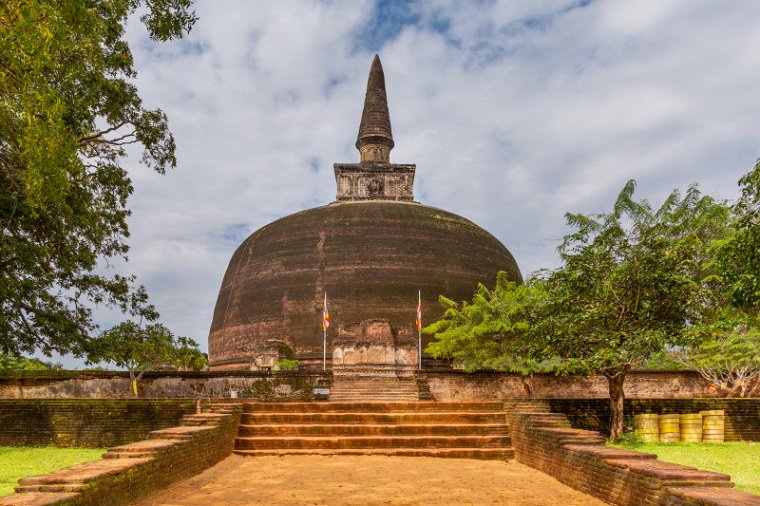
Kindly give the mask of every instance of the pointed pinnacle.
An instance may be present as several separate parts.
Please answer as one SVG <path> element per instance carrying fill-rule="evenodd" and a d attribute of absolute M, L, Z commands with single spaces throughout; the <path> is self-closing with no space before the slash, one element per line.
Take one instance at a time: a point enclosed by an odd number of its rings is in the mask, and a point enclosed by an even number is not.
<path fill-rule="evenodd" d="M 378 55 L 375 55 L 369 74 L 366 95 L 356 145 L 362 155 L 362 161 L 377 161 L 388 162 L 388 154 L 394 145 L 392 134 L 388 107 L 383 68 Z"/>

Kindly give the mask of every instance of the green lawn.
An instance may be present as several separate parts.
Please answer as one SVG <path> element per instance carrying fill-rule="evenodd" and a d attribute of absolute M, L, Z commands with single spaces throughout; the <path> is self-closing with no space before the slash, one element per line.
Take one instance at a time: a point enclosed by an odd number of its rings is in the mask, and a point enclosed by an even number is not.
<path fill-rule="evenodd" d="M 49 447 L 14 447 L 0 446 L 0 497 L 14 492 L 14 488 L 20 478 L 47 473 L 56 470 L 75 464 L 99 459 L 105 451 L 104 449 L 67 448 Z"/>
<path fill-rule="evenodd" d="M 744 442 L 731 442 L 727 443 L 629 443 L 610 445 L 622 448 L 656 454 L 660 460 L 701 469 L 729 474 L 737 489 L 756 494 L 760 494 L 760 443 L 752 444 Z"/>

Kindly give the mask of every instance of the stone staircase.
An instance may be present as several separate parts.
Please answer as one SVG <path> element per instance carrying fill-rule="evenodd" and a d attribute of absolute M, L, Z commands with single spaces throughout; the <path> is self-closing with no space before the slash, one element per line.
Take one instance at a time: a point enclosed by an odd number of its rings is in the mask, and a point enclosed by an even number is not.
<path fill-rule="evenodd" d="M 373 455 L 418 456 L 494 459 L 512 459 L 514 454 L 505 415 L 501 403 L 475 402 L 438 403 L 434 402 L 270 403 L 253 403 L 245 403 L 234 452 L 241 455 Z"/>
<path fill-rule="evenodd" d="M 340 379 L 336 378 L 333 382 L 329 397 L 329 402 L 415 402 L 420 400 L 418 384 L 413 380 L 359 379 Z"/>

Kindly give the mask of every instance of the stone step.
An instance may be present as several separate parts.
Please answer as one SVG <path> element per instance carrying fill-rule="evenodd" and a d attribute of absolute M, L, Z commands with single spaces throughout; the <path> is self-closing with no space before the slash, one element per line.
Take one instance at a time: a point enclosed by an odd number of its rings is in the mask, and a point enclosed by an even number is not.
<path fill-rule="evenodd" d="M 240 425 L 238 434 L 242 437 L 253 436 L 318 436 L 329 435 L 333 436 L 354 435 L 509 435 L 509 429 L 505 424 L 405 424 L 401 425 L 379 424 L 335 424 L 331 425 L 317 424 L 270 424 L 266 425 Z"/>
<path fill-rule="evenodd" d="M 355 379 L 339 378 L 333 381 L 333 385 L 360 385 L 364 386 L 369 385 L 384 385 L 392 387 L 395 386 L 403 386 L 414 385 L 417 380 L 413 378 L 409 379 L 396 379 L 392 380 L 386 379 L 377 379 L 373 380 L 369 379 Z"/>
<path fill-rule="evenodd" d="M 185 415 L 181 418 L 180 425 L 189 426 L 199 426 L 204 425 L 215 424 L 221 419 L 227 415 L 223 413 L 201 413 L 199 414 L 195 414 Z"/>
<path fill-rule="evenodd" d="M 496 435 L 494 436 L 355 436 L 331 437 L 236 437 L 235 447 L 238 450 L 281 449 L 297 448 L 302 449 L 337 449 L 400 448 L 495 448 L 508 447 L 511 443 L 510 436 Z"/>
<path fill-rule="evenodd" d="M 401 389 L 397 390 L 377 389 L 337 389 L 332 388 L 330 393 L 331 397 L 338 394 L 353 394 L 355 395 L 360 394 L 383 395 L 387 395 L 400 394 L 418 396 L 418 389 Z"/>
<path fill-rule="evenodd" d="M 342 403 L 332 402 L 328 403 L 322 402 L 286 402 L 282 403 L 252 402 L 243 403 L 243 413 L 268 412 L 296 412 L 303 413 L 346 412 L 457 412 L 463 411 L 472 412 L 503 412 L 503 404 L 499 402 L 437 402 L 425 401 L 423 402 L 350 402 Z"/>
<path fill-rule="evenodd" d="M 418 395 L 418 390 L 416 387 L 412 389 L 390 389 L 360 388 L 333 388 L 331 390 L 331 395 L 340 394 L 359 394 L 363 393 L 380 394 L 407 394 Z"/>
<path fill-rule="evenodd" d="M 378 390 L 370 389 L 332 389 L 330 395 L 332 396 L 338 394 L 360 394 L 383 395 L 401 394 L 408 395 L 412 395 L 417 396 L 418 392 L 416 388 L 413 390 L 396 390 L 376 389 Z"/>
<path fill-rule="evenodd" d="M 62 492 L 77 493 L 81 491 L 86 485 L 82 483 L 73 483 L 69 484 L 51 484 L 29 485 L 20 485 L 14 487 L 16 493 L 51 493 Z M 20 497 L 14 496 L 14 500 Z M 47 503 L 51 505 L 56 503 Z"/>
<path fill-rule="evenodd" d="M 335 381 L 332 386 L 334 388 L 354 388 L 377 389 L 381 388 L 394 389 L 416 389 L 417 386 L 415 381 L 366 381 L 368 382 L 360 381 Z"/>
<path fill-rule="evenodd" d="M 246 425 L 259 424 L 353 424 L 360 423 L 369 424 L 444 423 L 489 423 L 493 424 L 506 423 L 505 416 L 502 412 L 325 412 L 321 413 L 277 412 L 262 412 L 258 413 L 243 413 L 242 418 L 242 424 Z"/>
<path fill-rule="evenodd" d="M 249 456 L 275 456 L 298 455 L 319 455 L 323 456 L 336 455 L 369 455 L 402 456 L 432 457 L 441 458 L 489 459 L 498 460 L 509 460 L 514 458 L 514 450 L 510 448 L 388 448 L 361 448 L 359 449 L 290 449 L 234 450 L 234 454 Z"/>
<path fill-rule="evenodd" d="M 415 401 L 419 398 L 417 394 L 391 395 L 385 395 L 379 396 L 371 396 L 376 402 L 408 402 Z M 368 395 L 362 394 L 340 394 L 335 396 L 331 395 L 328 402 L 355 402 L 367 399 Z"/>
<path fill-rule="evenodd" d="M 418 385 L 413 377 L 406 380 L 399 380 L 391 381 L 387 380 L 337 379 L 332 385 L 329 398 L 329 402 L 360 402 L 369 400 L 374 402 L 385 401 L 395 401 L 418 402 L 420 398 Z"/>
<path fill-rule="evenodd" d="M 504 404 L 507 411 L 511 413 L 551 413 L 550 407 L 548 402 L 544 400 L 525 400 L 523 401 L 506 401 Z"/>

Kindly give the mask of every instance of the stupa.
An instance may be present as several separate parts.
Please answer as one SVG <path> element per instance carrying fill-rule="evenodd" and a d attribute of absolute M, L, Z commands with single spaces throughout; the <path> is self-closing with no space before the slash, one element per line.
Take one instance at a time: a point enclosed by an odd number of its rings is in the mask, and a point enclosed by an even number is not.
<path fill-rule="evenodd" d="M 337 194 L 335 202 L 284 217 L 263 227 L 245 239 L 233 255 L 221 284 L 209 336 L 209 359 L 212 370 L 267 369 L 280 357 L 297 358 L 302 366 L 322 366 L 323 352 L 322 306 L 326 292 L 331 320 L 327 349 L 328 363 L 345 360 L 350 352 L 356 352 L 353 361 L 378 361 L 367 349 L 392 350 L 379 361 L 410 365 L 417 363 L 415 321 L 418 291 L 422 294 L 425 324 L 441 316 L 443 311 L 436 299 L 441 293 L 454 300 L 470 300 L 478 283 L 493 284 L 498 271 L 505 270 L 511 280 L 522 282 L 516 261 L 504 245 L 488 232 L 461 216 L 413 201 L 414 164 L 391 164 L 389 154 L 394 147 L 383 68 L 376 54 L 370 72 L 356 146 L 360 154 L 360 163 L 334 163 Z M 407 352 L 393 352 L 394 346 Z"/>

